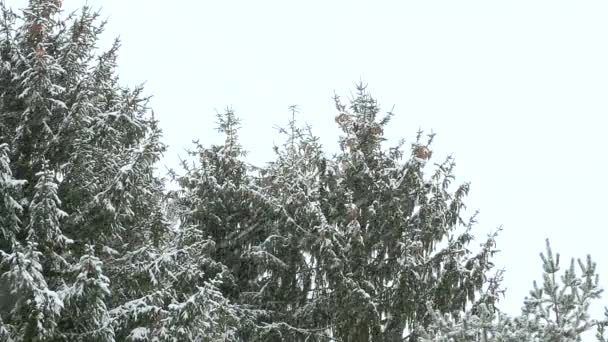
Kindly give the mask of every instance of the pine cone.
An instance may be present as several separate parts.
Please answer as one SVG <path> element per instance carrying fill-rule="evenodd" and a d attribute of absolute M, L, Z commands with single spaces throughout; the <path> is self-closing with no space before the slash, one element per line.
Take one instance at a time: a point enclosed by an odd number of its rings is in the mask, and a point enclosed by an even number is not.
<path fill-rule="evenodd" d="M 335 118 L 336 123 L 337 123 L 342 126 L 350 122 L 351 120 L 350 115 L 346 113 L 342 112 Z"/>
<path fill-rule="evenodd" d="M 431 158 L 432 152 L 427 146 L 423 145 L 419 145 L 415 147 L 414 153 L 415 157 L 423 160 L 427 160 Z"/>
<path fill-rule="evenodd" d="M 42 25 L 39 23 L 33 23 L 31 26 L 31 32 L 35 35 L 39 35 L 42 31 Z"/>
<path fill-rule="evenodd" d="M 376 124 L 370 129 L 370 133 L 375 136 L 381 136 L 383 134 L 383 130 L 381 126 L 377 124 Z"/>

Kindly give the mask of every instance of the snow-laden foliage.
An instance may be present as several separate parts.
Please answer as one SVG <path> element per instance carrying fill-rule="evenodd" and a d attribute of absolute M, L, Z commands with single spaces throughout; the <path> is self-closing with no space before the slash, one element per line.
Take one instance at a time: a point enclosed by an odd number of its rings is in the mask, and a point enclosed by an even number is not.
<path fill-rule="evenodd" d="M 401 338 L 419 325 L 426 326 L 430 320 L 424 303 L 429 301 L 442 312 L 449 312 L 473 302 L 487 279 L 487 275 L 492 266 L 490 259 L 494 251 L 494 235 L 475 254 L 468 245 L 472 240 L 471 228 L 476 221 L 463 219 L 461 215 L 469 185 L 463 184 L 452 189 L 454 161 L 450 158 L 437 165 L 429 177 L 423 172 L 432 155 L 430 148 L 434 135 L 430 134 L 424 143 L 420 131 L 409 155 L 402 145 L 383 150 L 384 132 L 393 114 L 389 112 L 382 118 L 376 100 L 360 85 L 348 108 L 336 96 L 336 106 L 339 112 L 336 121 L 343 131 L 340 141 L 341 151 L 336 157 L 328 161 L 328 180 L 325 185 L 324 212 L 329 223 L 338 227 L 343 236 L 344 242 L 336 254 L 342 254 L 342 263 L 337 270 L 327 270 L 329 287 L 336 289 L 330 294 L 335 335 L 344 340 L 393 340 Z M 408 333 L 410 341 L 416 339 L 416 333 Z"/>
<path fill-rule="evenodd" d="M 433 174 L 426 176 L 423 171 L 431 155 L 429 147 L 433 136 L 425 143 L 421 143 L 421 134 L 412 146 L 410 158 L 401 145 L 385 151 L 383 133 L 391 114 L 381 119 L 376 101 L 360 85 L 357 95 L 351 100 L 350 111 L 336 98 L 339 114 L 336 119 L 345 134 L 340 138 L 341 152 L 330 158 L 324 155 L 322 147 L 308 126 L 299 127 L 295 119 L 297 108 L 292 106 L 292 117 L 287 127 L 278 129 L 286 139 L 284 143 L 275 147 L 276 159 L 263 167 L 249 168 L 243 160 L 244 152 L 238 141 L 239 121 L 231 110 L 218 116 L 219 131 L 225 135 L 225 143 L 205 148 L 197 143 L 193 154 L 198 160 L 192 165 L 184 161 L 185 175 L 175 176 L 180 188 L 174 194 L 182 227 L 194 226 L 216 243 L 213 259 L 227 267 L 231 275 L 224 283 L 224 293 L 243 308 L 256 310 L 256 318 L 238 331 L 245 340 L 275 341 L 288 340 L 351 340 L 356 341 L 401 339 L 408 330 L 410 340 L 416 340 L 415 327 L 428 325 L 430 320 L 425 303 L 430 300 L 436 310 L 450 312 L 466 307 L 467 303 L 493 302 L 494 298 L 480 296 L 492 265 L 490 258 L 495 251 L 493 234 L 476 253 L 469 246 L 474 218 L 466 222 L 460 215 L 469 184 L 451 189 L 453 160 L 439 164 Z"/>
<path fill-rule="evenodd" d="M 530 296 L 525 299 L 521 315 L 514 317 L 507 316 L 494 306 L 482 304 L 473 311 L 467 311 L 459 320 L 435 311 L 429 306 L 434 321 L 423 334 L 422 341 L 445 342 L 471 341 L 488 342 L 544 341 L 577 342 L 582 341 L 582 334 L 597 327 L 597 336 L 599 341 L 605 341 L 604 332 L 608 320 L 592 320 L 588 312 L 592 301 L 600 298 L 602 291 L 599 287 L 598 275 L 595 273 L 596 265 L 588 255 L 585 261 L 572 259 L 569 266 L 560 277 L 559 253 L 554 255 L 547 239 L 546 254 L 540 253 L 543 264 L 543 282 L 541 287 L 535 281 Z M 575 271 L 578 263 L 579 272 Z"/>
<path fill-rule="evenodd" d="M 4 143 L 0 145 L 0 233 L 2 245 L 0 247 L 3 250 L 9 250 L 13 243 L 15 243 L 18 232 L 19 233 L 21 221 L 19 216 L 23 209 L 20 203 L 17 201 L 16 196 L 23 185 L 23 181 L 19 181 L 13 178 L 8 154 L 9 150 L 8 144 Z"/>
<path fill-rule="evenodd" d="M 253 340 L 252 331 L 258 328 L 257 318 L 262 312 L 259 304 L 266 302 L 264 271 L 271 268 L 280 273 L 284 263 L 265 248 L 260 247 L 267 224 L 271 225 L 274 207 L 264 197 L 251 186 L 252 179 L 247 173 L 247 166 L 241 158 L 246 154 L 238 140 L 239 120 L 229 108 L 225 114 L 218 114 L 218 129 L 225 137 L 225 143 L 206 148 L 196 142 L 196 149 L 190 153 L 197 161 L 191 166 L 186 162 L 182 163 L 186 174 L 179 176 L 175 175 L 180 188 L 172 194 L 181 226 L 181 232 L 177 235 L 184 248 L 192 250 L 198 245 L 205 245 L 208 252 L 205 258 L 195 263 L 204 267 L 199 281 L 206 279 L 217 279 L 217 286 L 226 298 L 239 306 L 238 315 L 242 320 L 238 335 L 246 340 Z"/>
<path fill-rule="evenodd" d="M 212 260 L 210 255 L 214 250 L 215 244 L 202 235 L 200 231 L 193 227 L 185 227 L 182 231 L 174 236 L 174 245 L 165 249 L 141 248 L 113 261 L 124 264 L 124 272 L 130 276 L 121 280 L 121 293 L 133 299 L 112 309 L 110 315 L 118 331 L 124 332 L 119 340 L 141 341 L 236 341 L 235 332 L 238 327 L 242 311 L 224 297 L 221 287 L 230 276 L 225 266 Z"/>
<path fill-rule="evenodd" d="M 152 327 L 153 319 L 135 326 L 116 323 L 110 312 L 131 302 L 154 296 L 155 290 L 145 282 L 130 284 L 135 290 L 126 288 L 124 279 L 128 266 L 123 263 L 132 250 L 158 250 L 165 241 L 168 226 L 163 211 L 163 181 L 156 176 L 155 164 L 166 147 L 160 142 L 161 132 L 147 105 L 148 100 L 141 87 L 129 88 L 120 85 L 116 73 L 118 40 L 106 51 L 99 51 L 97 44 L 105 23 L 98 21 L 99 14 L 87 7 L 76 13 L 61 12 L 61 0 L 33 0 L 18 14 L 2 5 L 0 20 L 0 195 L 1 224 L 0 245 L 3 257 L 0 287 L 0 313 L 5 331 L 15 340 L 57 340 L 72 339 L 121 340 L 138 326 Z M 16 274 L 34 273 L 32 283 L 26 286 Z M 24 313 L 29 310 L 40 318 L 39 328 L 30 328 L 34 321 Z M 37 292 L 43 293 L 35 298 L 52 304 L 37 304 L 26 298 Z M 146 254 L 142 263 L 153 264 L 155 260 L 152 254 Z M 177 300 L 162 305 L 178 304 Z M 17 295 L 5 295 L 15 290 Z"/>
<path fill-rule="evenodd" d="M 76 269 L 78 274 L 74 283 L 64 291 L 63 296 L 65 308 L 62 337 L 74 341 L 91 341 L 114 342 L 114 334 L 106 304 L 111 294 L 109 285 L 110 279 L 103 274 L 101 260 L 94 255 L 94 248 L 90 245 L 85 245 L 85 254 L 81 257 Z M 73 317 L 79 317 L 75 321 Z"/>
<path fill-rule="evenodd" d="M 62 234 L 61 221 L 68 214 L 60 209 L 61 203 L 57 195 L 57 185 L 54 179 L 54 174 L 47 170 L 36 173 L 37 181 L 31 201 L 28 206 L 29 212 L 28 222 L 25 228 L 26 239 L 37 243 L 39 249 L 45 257 L 44 267 L 44 271 L 47 276 L 47 280 L 62 282 L 55 278 L 70 267 L 69 263 L 65 259 L 63 255 L 68 247 L 73 241 Z"/>
<path fill-rule="evenodd" d="M 175 191 L 167 191 L 156 167 L 165 149 L 159 124 L 151 110 L 143 88 L 122 86 L 116 73 L 119 39 L 104 51 L 97 46 L 105 24 L 99 21 L 100 14 L 86 6 L 72 14 L 61 11 L 61 0 L 32 0 L 17 13 L 0 3 L 0 341 L 356 341 L 578 341 L 582 332 L 596 327 L 598 340 L 605 341 L 608 318 L 594 321 L 588 317 L 588 303 L 600 296 L 592 260 L 579 264 L 580 275 L 575 274 L 575 263 L 557 281 L 558 257 L 549 252 L 543 256 L 545 276 L 542 288 L 535 286 L 521 316 L 510 318 L 498 311 L 501 271 L 493 273 L 492 255 L 496 252 L 495 233 L 479 244 L 473 242 L 474 217 L 463 216 L 469 184 L 455 184 L 453 157 L 436 163 L 432 150 L 433 136 L 419 132 L 410 145 L 386 146 L 385 132 L 390 128 L 391 112 L 383 114 L 377 102 L 361 84 L 347 105 L 336 96 L 336 122 L 341 130 L 338 154 L 329 157 L 310 127 L 297 122 L 298 107 L 290 107 L 291 117 L 286 126 L 277 128 L 284 140 L 275 147 L 274 159 L 258 168 L 245 163 L 246 150 L 239 140 L 241 122 L 231 108 L 217 115 L 217 127 L 225 141 L 207 147 L 197 141 L 181 171 L 171 173 Z"/>
<path fill-rule="evenodd" d="M 43 341 L 51 339 L 55 334 L 58 319 L 63 307 L 63 302 L 59 294 L 48 287 L 47 283 L 42 273 L 43 269 L 40 260 L 43 254 L 38 251 L 35 243 L 28 243 L 25 247 L 18 245 L 13 246 L 11 254 L 2 253 L 2 269 L 9 269 L 1 275 L 3 283 L 9 285 L 4 288 L 10 293 L 13 304 L 9 312 L 5 312 L 3 316 L 7 317 L 5 324 L 9 327 L 8 331 L 14 341 Z"/>
<path fill-rule="evenodd" d="M 273 224 L 266 226 L 262 243 L 258 244 L 255 250 L 269 254 L 281 262 L 276 262 L 274 267 L 266 267 L 263 285 L 263 308 L 271 313 L 262 340 L 298 340 L 302 339 L 327 340 L 328 336 L 326 314 L 328 305 L 323 296 L 326 290 L 322 265 L 319 261 L 331 260 L 338 261 L 334 251 L 341 249 L 336 245 L 341 243 L 337 227 L 329 225 L 322 211 L 321 204 L 321 190 L 326 165 L 321 146 L 309 127 L 298 127 L 295 118 L 298 109 L 294 106 L 290 108 L 292 116 L 286 128 L 279 127 L 279 132 L 286 138 L 283 144 L 275 147 L 276 159 L 257 171 L 254 188 L 270 200 L 275 215 Z"/>

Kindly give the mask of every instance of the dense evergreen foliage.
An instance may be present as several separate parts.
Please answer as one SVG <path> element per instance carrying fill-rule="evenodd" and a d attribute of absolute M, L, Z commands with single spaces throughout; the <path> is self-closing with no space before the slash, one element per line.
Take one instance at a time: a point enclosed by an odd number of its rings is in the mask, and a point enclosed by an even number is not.
<path fill-rule="evenodd" d="M 580 342 L 582 334 L 597 327 L 597 340 L 603 342 L 607 340 L 605 329 L 608 325 L 608 308 L 604 320 L 590 319 L 589 308 L 592 300 L 599 298 L 602 292 L 598 284 L 599 276 L 595 273 L 596 265 L 588 255 L 585 261 L 578 260 L 580 275 L 577 275 L 575 259 L 571 260 L 569 267 L 564 271 L 560 281 L 557 277 L 560 270 L 559 262 L 560 256 L 553 253 L 547 240 L 547 252 L 540 255 L 543 263 L 543 283 L 540 287 L 535 281 L 529 297 L 525 299 L 521 314 L 516 317 L 508 317 L 495 306 L 482 304 L 476 312 L 466 311 L 458 320 L 435 311 L 432 324 L 427 327 L 421 340 L 427 342 L 470 341 L 489 342 L 547 341 Z"/>
<path fill-rule="evenodd" d="M 188 160 L 167 180 L 159 178 L 155 165 L 165 150 L 160 129 L 141 87 L 129 88 L 120 84 L 115 70 L 119 41 L 103 52 L 96 45 L 105 25 L 89 7 L 68 15 L 61 11 L 61 0 L 32 0 L 19 14 L 2 5 L 0 23 L 0 341 L 579 341 L 581 333 L 596 327 L 601 342 L 608 320 L 589 319 L 589 303 L 601 295 L 592 259 L 579 263 L 581 275 L 576 274 L 574 262 L 564 274 L 561 284 L 556 280 L 559 258 L 549 250 L 543 256 L 544 286 L 535 285 L 520 317 L 508 317 L 497 309 L 502 272 L 493 270 L 492 256 L 497 252 L 494 233 L 480 244 L 472 242 L 475 218 L 463 215 L 469 184 L 455 184 L 453 158 L 433 164 L 431 147 L 434 135 L 419 133 L 413 143 L 386 147 L 384 132 L 393 114 L 385 113 L 362 84 L 346 104 L 336 95 L 336 123 L 341 129 L 338 154 L 328 157 L 310 127 L 297 123 L 298 108 L 291 107 L 291 118 L 279 132 L 285 140 L 275 148 L 274 160 L 256 168 L 245 161 L 246 150 L 239 142 L 240 121 L 231 108 L 217 115 L 217 126 L 225 142 L 207 147 L 196 142 Z M 174 180 L 176 190 L 166 191 L 164 184 Z"/>

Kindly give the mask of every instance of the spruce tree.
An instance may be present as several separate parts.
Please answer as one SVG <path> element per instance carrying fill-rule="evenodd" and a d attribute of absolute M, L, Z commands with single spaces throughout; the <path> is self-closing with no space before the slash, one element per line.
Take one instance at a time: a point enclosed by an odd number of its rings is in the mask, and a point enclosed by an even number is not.
<path fill-rule="evenodd" d="M 4 323 L 4 327 L 12 339 L 16 341 L 44 341 L 51 340 L 55 335 L 56 329 L 63 305 L 63 301 L 58 293 L 49 288 L 43 274 L 43 268 L 40 262 L 42 254 L 37 248 L 36 243 L 28 243 L 25 247 L 15 243 L 10 254 L 2 253 L 2 269 L 9 268 L 1 276 L 3 281 L 9 284 L 9 292 L 13 298 L 14 303 L 10 311 L 4 314 L 8 318 Z"/>
<path fill-rule="evenodd" d="M 53 156 L 60 147 L 55 144 L 56 125 L 66 113 L 66 104 L 61 98 L 61 93 L 65 90 L 59 81 L 64 71 L 56 57 L 56 38 L 53 34 L 59 26 L 58 19 L 59 3 L 55 1 L 41 0 L 32 0 L 23 11 L 23 23 L 17 31 L 15 37 L 14 48 L 10 51 L 8 56 L 17 72 L 12 85 L 18 89 L 17 99 L 21 100 L 15 112 L 7 115 L 16 115 L 17 123 L 12 143 L 16 162 L 16 177 L 26 179 L 33 179 L 38 171 L 42 171 L 45 163 L 49 161 L 55 168 L 57 161 Z"/>
<path fill-rule="evenodd" d="M 224 143 L 206 148 L 196 142 L 196 149 L 190 153 L 197 159 L 193 166 L 183 163 L 185 174 L 181 176 L 176 176 L 180 188 L 174 195 L 183 234 L 190 234 L 189 244 L 213 244 L 207 257 L 205 278 L 214 279 L 223 296 L 234 303 L 240 305 L 241 328 L 238 333 L 240 337 L 246 340 L 256 340 L 255 334 L 261 324 L 256 317 L 263 316 L 263 284 L 264 280 L 262 275 L 272 263 L 275 267 L 282 267 L 282 262 L 266 250 L 258 247 L 265 237 L 266 222 L 273 222 L 266 216 L 272 209 L 262 196 L 252 186 L 251 176 L 247 173 L 248 167 L 242 159 L 245 153 L 238 139 L 239 120 L 230 108 L 225 113 L 217 115 L 218 130 L 225 138 Z"/>
<path fill-rule="evenodd" d="M 543 281 L 540 287 L 535 281 L 529 297 L 525 298 L 520 316 L 510 317 L 502 312 L 494 305 L 481 304 L 476 311 L 466 310 L 459 319 L 434 311 L 429 304 L 433 317 L 432 323 L 422 334 L 422 341 L 434 342 L 449 341 L 509 342 L 522 341 L 549 341 L 578 342 L 582 341 L 582 334 L 597 328 L 597 340 L 605 341 L 604 332 L 608 319 L 600 320 L 592 319 L 589 314 L 590 304 L 601 297 L 602 290 L 599 286 L 599 279 L 596 273 L 596 265 L 588 255 L 585 261 L 573 259 L 560 277 L 559 253 L 554 254 L 547 239 L 546 253 L 540 253 L 543 269 Z M 580 273 L 576 272 L 577 263 Z"/>
<path fill-rule="evenodd" d="M 256 178 L 256 185 L 266 198 L 271 198 L 276 212 L 273 225 L 267 225 L 266 238 L 259 248 L 264 248 L 282 262 L 283 268 L 267 272 L 266 282 L 264 286 L 267 290 L 266 309 L 273 313 L 272 320 L 275 328 L 274 340 L 316 340 L 323 341 L 330 340 L 328 315 L 329 305 L 326 295 L 331 289 L 326 284 L 323 271 L 325 261 L 332 263 L 338 260 L 333 251 L 340 249 L 335 245 L 341 243 L 339 230 L 329 224 L 322 210 L 323 188 L 327 161 L 317 137 L 312 132 L 311 127 L 307 125 L 301 126 L 296 122 L 297 106 L 290 106 L 292 116 L 286 128 L 278 127 L 279 133 L 285 137 L 284 143 L 274 148 L 276 158 L 258 170 L 259 174 Z M 271 337 L 265 336 L 266 341 Z"/>
<path fill-rule="evenodd" d="M 216 117 L 224 142 L 206 147 L 197 142 L 182 175 L 173 175 L 179 189 L 167 193 L 164 179 L 157 176 L 156 166 L 166 148 L 143 87 L 121 86 L 116 70 L 120 43 L 117 39 L 108 50 L 99 52 L 97 45 L 105 24 L 89 6 L 63 17 L 60 0 L 32 0 L 19 14 L 1 5 L 0 35 L 0 341 L 533 341 L 579 341 L 581 333 L 596 327 L 598 340 L 603 342 L 608 320 L 589 319 L 588 304 L 600 296 L 594 262 L 578 263 L 582 275 L 576 275 L 574 262 L 558 282 L 559 258 L 549 250 L 543 256 L 544 286 L 535 286 L 519 317 L 509 317 L 498 310 L 501 273 L 491 274 L 496 234 L 490 234 L 475 251 L 472 247 L 475 217 L 465 218 L 463 212 L 470 184 L 456 185 L 452 157 L 431 166 L 433 135 L 419 134 L 408 149 L 403 141 L 393 147 L 384 146 L 392 112 L 383 115 L 377 102 L 361 84 L 347 105 L 336 96 L 337 123 L 342 131 L 337 155 L 328 156 L 310 128 L 296 123 L 297 108 L 293 106 L 287 127 L 278 129 L 286 141 L 275 148 L 274 160 L 257 168 L 245 163 L 245 149 L 239 141 L 240 121 L 231 108 Z"/>
<path fill-rule="evenodd" d="M 424 143 L 420 132 L 411 149 L 411 157 L 403 160 L 407 153 L 401 145 L 383 150 L 384 132 L 393 113 L 382 117 L 376 101 L 360 84 L 348 108 L 336 96 L 336 106 L 339 112 L 336 120 L 344 132 L 340 139 L 340 153 L 328 161 L 321 204 L 326 223 L 337 228 L 340 234 L 329 260 L 323 261 L 328 267 L 323 270 L 324 287 L 330 288 L 326 300 L 330 303 L 327 315 L 335 337 L 342 340 L 371 341 L 400 340 L 407 334 L 406 340 L 417 340 L 416 328 L 431 323 L 424 303 L 430 300 L 433 306 L 443 312 L 450 312 L 475 301 L 492 266 L 491 257 L 494 252 L 493 234 L 476 254 L 467 247 L 473 239 L 471 232 L 475 217 L 467 222 L 461 215 L 469 185 L 465 183 L 451 191 L 454 163 L 451 157 L 438 165 L 430 177 L 424 175 L 424 168 L 431 156 L 430 146 L 433 135 Z"/>
<path fill-rule="evenodd" d="M 292 118 L 287 129 L 280 129 L 288 137 L 284 145 L 276 148 L 276 160 L 252 173 L 240 159 L 244 152 L 236 140 L 238 123 L 232 110 L 219 117 L 220 130 L 226 137 L 225 144 L 206 149 L 199 146 L 194 154 L 200 163 L 192 169 L 186 165 L 186 175 L 178 179 L 181 187 L 177 197 L 181 207 L 180 221 L 183 227 L 196 226 L 217 245 L 212 260 L 227 266 L 230 276 L 221 289 L 226 296 L 245 308 L 261 310 L 250 331 L 240 330 L 245 340 L 346 340 L 363 341 L 400 340 L 407 331 L 409 340 L 417 340 L 416 328 L 430 324 L 431 318 L 424 303 L 430 299 L 436 309 L 446 313 L 495 298 L 482 297 L 482 288 L 490 274 L 495 235 L 491 235 L 476 254 L 468 249 L 474 218 L 467 222 L 460 215 L 468 183 L 450 192 L 454 163 L 450 157 L 429 177 L 424 176 L 423 169 L 430 156 L 431 135 L 427 143 L 421 143 L 421 133 L 412 147 L 410 160 L 401 161 L 405 153 L 401 145 L 385 151 L 382 146 L 384 129 L 391 117 L 379 118 L 379 109 L 374 99 L 360 85 L 357 96 L 351 101 L 350 114 L 338 98 L 335 103 L 340 111 L 337 120 L 345 134 L 340 138 L 341 153 L 331 158 L 325 157 L 317 140 L 307 129 L 301 130 Z"/>
<path fill-rule="evenodd" d="M 7 300 L 2 299 L 0 316 L 6 331 L 16 340 L 81 338 L 85 340 L 94 335 L 107 340 L 114 334 L 119 341 L 141 325 L 151 327 L 156 321 L 150 320 L 133 325 L 119 321 L 111 313 L 120 312 L 132 302 L 155 296 L 155 291 L 166 284 L 152 286 L 153 280 L 148 276 L 132 281 L 123 279 L 127 268 L 123 261 L 130 258 L 132 251 L 140 252 L 143 264 L 153 264 L 167 238 L 167 223 L 162 210 L 164 193 L 162 180 L 156 176 L 155 164 L 166 147 L 160 142 L 161 132 L 149 108 L 142 87 L 128 88 L 120 85 L 116 71 L 118 41 L 107 51 L 98 53 L 97 43 L 104 26 L 97 13 L 86 7 L 63 18 L 60 0 L 32 0 L 19 14 L 3 6 L 0 21 L 0 127 L 3 227 L 0 243 L 4 256 L 0 273 L 2 288 L 16 292 Z M 47 294 L 49 304 L 42 311 L 27 299 L 38 292 Z M 29 328 L 35 322 L 24 314 L 27 310 L 38 310 L 44 330 Z M 77 316 L 81 313 L 101 320 L 79 325 Z M 83 270 L 84 261 L 100 270 L 103 264 L 103 273 Z M 20 272 L 35 280 L 24 285 L 16 275 Z M 162 297 L 161 306 L 165 307 L 173 302 L 163 303 L 169 297 Z M 86 293 L 85 297 L 76 296 L 79 288 Z M 64 297 L 69 300 L 62 311 Z M 93 256 L 91 247 L 98 252 Z"/>
<path fill-rule="evenodd" d="M 86 254 L 81 257 L 76 269 L 77 274 L 76 281 L 63 293 L 65 309 L 63 317 L 61 338 L 73 341 L 89 341 L 114 342 L 114 333 L 106 303 L 111 294 L 109 280 L 103 273 L 101 260 L 94 255 L 94 247 L 86 244 L 85 249 Z"/>

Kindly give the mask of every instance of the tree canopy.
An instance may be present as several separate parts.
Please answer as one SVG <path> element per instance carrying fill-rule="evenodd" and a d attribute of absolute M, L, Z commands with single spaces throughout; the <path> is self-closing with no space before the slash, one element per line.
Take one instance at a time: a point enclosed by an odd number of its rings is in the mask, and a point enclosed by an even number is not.
<path fill-rule="evenodd" d="M 574 261 L 558 281 L 559 257 L 548 248 L 542 256 L 544 274 L 542 287 L 535 283 L 519 317 L 510 317 L 499 311 L 502 271 L 494 268 L 497 232 L 480 242 L 474 242 L 475 216 L 466 217 L 465 204 L 470 185 L 456 183 L 454 158 L 436 159 L 432 152 L 434 135 L 419 131 L 411 142 L 388 146 L 384 133 L 394 114 L 384 111 L 362 83 L 347 101 L 335 96 L 339 151 L 329 157 L 310 126 L 297 121 L 298 107 L 290 106 L 288 123 L 278 131 L 284 141 L 274 147 L 274 158 L 264 165 L 252 166 L 246 160 L 246 148 L 239 141 L 242 122 L 231 107 L 216 115 L 216 126 L 224 142 L 208 147 L 196 140 L 181 168 L 162 178 L 155 166 L 167 148 L 143 87 L 122 86 L 116 70 L 119 39 L 105 52 L 97 47 L 105 25 L 99 13 L 86 6 L 74 13 L 63 13 L 60 0 L 32 0 L 18 13 L 2 4 L 0 22 L 0 340 L 5 341 L 542 341 L 580 341 L 582 333 L 596 328 L 598 341 L 603 341 L 608 319 L 590 319 L 588 305 L 601 295 L 594 263 L 589 258 L 576 269 Z"/>

